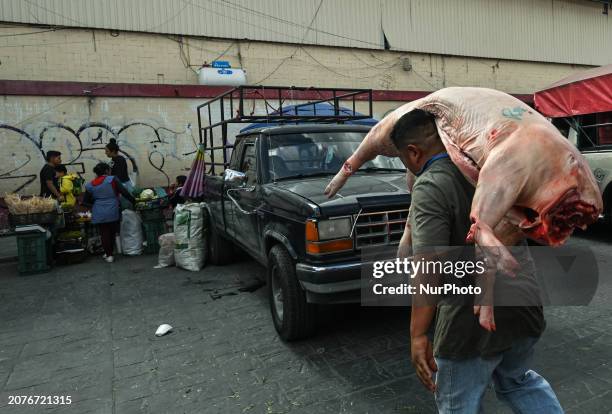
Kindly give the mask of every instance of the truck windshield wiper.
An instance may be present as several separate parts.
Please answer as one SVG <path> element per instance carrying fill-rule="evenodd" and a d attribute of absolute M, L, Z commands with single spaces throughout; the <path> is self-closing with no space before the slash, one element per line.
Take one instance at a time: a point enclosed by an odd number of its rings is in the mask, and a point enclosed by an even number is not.
<path fill-rule="evenodd" d="M 304 174 L 304 173 L 287 176 L 277 178 L 275 181 L 285 180 L 290 179 L 298 179 L 302 178 L 319 177 L 325 176 L 334 175 L 338 172 L 336 171 L 321 171 L 317 172 L 309 173 Z"/>
<path fill-rule="evenodd" d="M 356 171 L 359 172 L 403 172 L 407 171 L 405 169 L 397 168 L 392 168 L 372 167 L 369 167 L 365 168 L 361 168 Z"/>

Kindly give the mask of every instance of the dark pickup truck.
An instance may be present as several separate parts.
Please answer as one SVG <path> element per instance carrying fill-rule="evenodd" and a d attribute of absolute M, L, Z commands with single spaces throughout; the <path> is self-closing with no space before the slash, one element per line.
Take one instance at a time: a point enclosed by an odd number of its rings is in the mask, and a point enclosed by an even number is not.
<path fill-rule="evenodd" d="M 405 168 L 399 159 L 378 156 L 358 170 L 336 196 L 329 200 L 323 193 L 324 188 L 358 146 L 369 130 L 370 126 L 308 123 L 299 125 L 280 125 L 251 129 L 235 137 L 229 163 L 219 175 L 208 174 L 205 178 L 205 205 L 208 222 L 207 228 L 208 260 L 217 265 L 229 262 L 232 257 L 232 246 L 237 245 L 266 268 L 269 299 L 274 325 L 281 338 L 289 340 L 307 337 L 315 331 L 315 304 L 360 302 L 361 249 L 366 247 L 398 244 L 403 232 L 410 202 L 406 184 Z"/>

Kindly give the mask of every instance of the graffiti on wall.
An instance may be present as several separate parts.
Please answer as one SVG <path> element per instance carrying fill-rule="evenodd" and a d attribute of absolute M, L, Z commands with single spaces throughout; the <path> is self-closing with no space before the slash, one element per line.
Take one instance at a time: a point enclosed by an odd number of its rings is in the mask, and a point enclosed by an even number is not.
<path fill-rule="evenodd" d="M 148 122 L 135 121 L 119 126 L 113 126 L 104 122 L 86 122 L 75 128 L 63 123 L 43 123 L 39 125 L 31 125 L 26 129 L 0 122 L 0 147 L 4 148 L 0 165 L 0 193 L 11 192 L 34 193 L 38 192 L 38 174 L 45 162 L 44 154 L 50 150 L 61 151 L 64 164 L 71 166 L 80 166 L 86 179 L 93 177 L 92 169 L 96 163 L 109 161 L 104 152 L 105 145 L 113 138 L 117 140 L 122 154 L 128 161 L 130 171 L 137 179 L 139 185 L 168 185 L 172 182 L 171 174 L 185 171 L 190 166 L 192 154 L 196 148 L 196 142 L 189 124 L 180 132 Z"/>

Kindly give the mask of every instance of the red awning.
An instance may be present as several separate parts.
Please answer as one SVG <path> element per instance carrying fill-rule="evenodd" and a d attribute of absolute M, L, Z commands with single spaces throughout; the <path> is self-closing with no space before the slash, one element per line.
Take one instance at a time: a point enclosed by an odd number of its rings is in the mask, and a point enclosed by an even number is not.
<path fill-rule="evenodd" d="M 534 94 L 535 108 L 547 117 L 567 117 L 585 114 L 612 111 L 612 64 L 580 72 L 563 79 Z"/>

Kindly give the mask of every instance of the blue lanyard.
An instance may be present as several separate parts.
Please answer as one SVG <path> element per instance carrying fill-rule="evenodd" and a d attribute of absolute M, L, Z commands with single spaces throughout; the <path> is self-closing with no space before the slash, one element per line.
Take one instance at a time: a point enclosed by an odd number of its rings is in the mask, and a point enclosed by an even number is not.
<path fill-rule="evenodd" d="M 423 174 L 430 165 L 435 161 L 439 159 L 448 158 L 449 158 L 448 154 L 446 153 L 441 153 L 434 156 L 427 161 L 421 169 L 416 175 L 417 177 Z"/>

